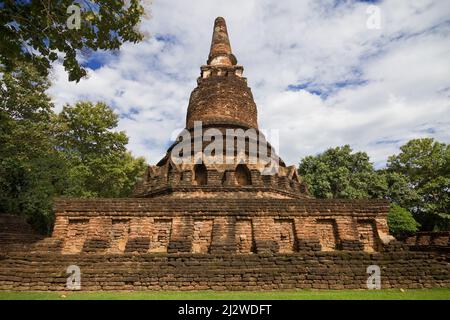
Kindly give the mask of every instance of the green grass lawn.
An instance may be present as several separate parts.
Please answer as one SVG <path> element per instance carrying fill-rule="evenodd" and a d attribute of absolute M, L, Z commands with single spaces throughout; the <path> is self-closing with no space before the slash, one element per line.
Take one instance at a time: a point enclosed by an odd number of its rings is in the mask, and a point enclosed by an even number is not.
<path fill-rule="evenodd" d="M 312 290 L 280 291 L 253 292 L 195 291 L 186 292 L 168 291 L 143 291 L 121 292 L 0 292 L 0 300 L 97 300 L 164 300 L 195 300 L 200 299 L 210 300 L 217 299 L 244 300 L 248 299 L 287 300 L 375 300 L 379 299 L 386 300 L 450 300 L 450 288 L 439 288 L 437 289 L 425 289 L 403 290 L 395 289 L 373 290 L 322 290 L 318 291 Z"/>

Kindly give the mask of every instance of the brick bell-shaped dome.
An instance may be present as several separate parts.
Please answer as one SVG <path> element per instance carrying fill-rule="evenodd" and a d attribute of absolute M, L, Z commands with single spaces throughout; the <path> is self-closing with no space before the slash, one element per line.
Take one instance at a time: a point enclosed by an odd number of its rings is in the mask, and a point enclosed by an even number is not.
<path fill-rule="evenodd" d="M 225 21 L 222 17 L 217 17 L 214 23 L 214 26 L 211 47 L 207 63 L 208 64 L 201 67 L 201 75 L 197 81 L 198 85 L 191 94 L 187 114 L 186 127 L 191 129 L 194 125 L 194 121 L 202 121 L 203 125 L 218 125 L 222 124 L 233 125 L 249 128 L 257 128 L 257 108 L 252 95 L 251 90 L 247 85 L 246 78 L 242 77 L 243 67 L 238 65 L 235 57 L 232 53 Z"/>
<path fill-rule="evenodd" d="M 295 166 L 286 166 L 258 129 L 257 116 L 257 108 L 246 80 L 242 75 L 243 67 L 238 65 L 235 57 L 232 53 L 225 20 L 221 17 L 215 19 L 210 51 L 206 65 L 201 66 L 201 74 L 197 81 L 198 85 L 191 94 L 187 112 L 185 133 L 188 132 L 188 138 L 183 137 L 183 132 L 156 166 L 149 166 L 142 179 L 136 184 L 134 194 L 138 197 L 158 197 L 165 196 L 185 198 L 193 197 L 234 198 L 302 198 L 309 197 L 306 186 L 297 174 Z M 237 140 L 228 141 L 219 149 L 214 152 L 222 154 L 225 160 L 221 162 L 210 162 L 211 156 L 206 153 L 210 139 L 204 139 L 207 131 L 212 129 L 225 137 L 228 130 L 255 132 L 254 136 L 245 136 L 245 140 L 239 149 Z M 265 144 L 268 151 L 264 158 L 269 159 L 271 164 L 275 161 L 277 165 L 276 173 L 267 174 L 268 163 L 260 161 L 262 157 L 259 150 L 261 144 Z M 174 151 L 181 146 L 189 146 L 189 151 L 184 154 L 188 160 L 181 163 L 174 161 L 174 156 L 180 154 Z M 194 147 L 199 138 L 201 142 L 197 151 Z M 258 144 L 258 153 L 251 148 Z M 196 129 L 200 122 L 201 130 Z"/>

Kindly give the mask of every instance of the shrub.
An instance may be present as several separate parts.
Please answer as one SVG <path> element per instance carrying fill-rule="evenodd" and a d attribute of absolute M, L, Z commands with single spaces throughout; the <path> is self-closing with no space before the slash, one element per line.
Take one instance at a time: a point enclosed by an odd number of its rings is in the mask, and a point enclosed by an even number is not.
<path fill-rule="evenodd" d="M 392 234 L 395 236 L 404 236 L 413 233 L 417 231 L 420 225 L 413 217 L 411 213 L 407 210 L 395 204 L 391 204 L 390 210 L 388 214 L 388 224 L 391 235 Z"/>

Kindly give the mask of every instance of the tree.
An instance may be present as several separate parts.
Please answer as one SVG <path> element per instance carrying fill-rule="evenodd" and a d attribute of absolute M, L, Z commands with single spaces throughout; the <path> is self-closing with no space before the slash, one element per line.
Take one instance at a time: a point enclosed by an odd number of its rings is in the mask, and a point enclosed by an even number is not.
<path fill-rule="evenodd" d="M 450 215 L 450 146 L 444 143 L 440 143 L 431 138 L 411 140 L 400 148 L 401 152 L 397 155 L 389 157 L 387 165 L 387 172 L 400 174 L 407 178 L 410 189 L 418 195 L 405 204 L 426 230 L 444 230 L 449 227 Z"/>
<path fill-rule="evenodd" d="M 55 0 L 43 1 L 39 0 L 21 1 L 6 0 L 1 2 L 0 11 L 0 63 L 6 66 L 9 70 L 13 70 L 16 65 L 26 62 L 33 63 L 41 75 L 47 75 L 52 62 L 58 59 L 58 54 L 63 55 L 63 64 L 69 75 L 69 81 L 78 80 L 86 74 L 86 70 L 81 66 L 77 59 L 82 52 L 119 49 L 124 42 L 137 42 L 142 41 L 143 35 L 135 29 L 144 13 L 144 9 L 139 0 L 82 0 L 74 2 L 73 0 Z"/>
<path fill-rule="evenodd" d="M 44 232 L 48 231 L 48 224 L 52 220 L 51 203 L 51 197 L 57 193 L 64 164 L 53 147 L 52 128 L 53 105 L 45 92 L 50 85 L 46 78 L 41 76 L 31 64 L 25 64 L 9 73 L 1 67 L 0 90 L 2 98 L 0 102 L 0 212 L 25 214 L 38 229 Z"/>
<path fill-rule="evenodd" d="M 391 204 L 390 210 L 388 214 L 388 219 L 387 219 L 389 227 L 390 232 L 397 237 L 404 236 L 413 233 L 417 231 L 420 224 L 416 222 L 411 213 L 407 210 L 395 204 Z"/>
<path fill-rule="evenodd" d="M 145 160 L 141 158 L 134 158 L 126 149 L 128 139 L 125 133 L 114 131 L 118 123 L 118 116 L 104 103 L 93 104 L 89 102 L 80 102 L 72 106 L 66 105 L 56 119 L 57 127 L 57 146 L 59 151 L 63 156 L 68 164 L 68 184 L 65 189 L 64 195 L 88 197 L 120 197 L 129 195 L 137 177 L 143 174 L 145 167 Z"/>
<path fill-rule="evenodd" d="M 384 196 L 387 199 L 392 203 L 399 205 L 400 207 L 407 208 L 413 207 L 418 200 L 419 196 L 414 188 L 412 188 L 407 176 L 401 173 L 395 172 L 390 171 L 386 169 L 381 169 L 377 171 L 379 175 L 383 177 L 386 181 L 387 185 L 387 190 Z"/>
<path fill-rule="evenodd" d="M 410 183 L 407 176 L 399 172 L 394 172 L 384 169 L 376 171 L 365 152 L 352 153 L 350 146 L 346 145 L 342 147 L 331 148 L 316 156 L 309 156 L 302 159 L 299 168 L 299 173 L 307 184 L 310 191 L 316 198 L 347 198 L 351 199 L 362 198 L 385 198 L 392 202 L 391 209 L 388 216 L 390 231 L 396 236 L 417 230 L 418 225 L 409 211 L 401 207 L 410 208 L 418 198 L 416 191 L 410 187 Z"/>
<path fill-rule="evenodd" d="M 316 156 L 308 156 L 301 160 L 298 171 L 304 180 L 308 185 L 310 191 L 315 197 L 322 198 L 378 198 L 383 196 L 387 190 L 386 179 L 382 176 L 378 175 L 369 159 L 368 155 L 364 152 L 360 152 L 352 153 L 350 146 L 346 145 L 342 147 L 331 148 Z"/>
<path fill-rule="evenodd" d="M 50 84 L 31 64 L 24 64 L 11 72 L 1 69 L 0 90 L 2 98 L 0 102 L 0 213 L 25 214 L 29 220 L 42 234 L 50 231 L 53 219 L 52 202 L 55 196 L 99 196 L 106 197 L 130 195 L 136 179 L 143 174 L 145 163 L 144 158 L 135 158 L 125 149 L 128 139 L 124 132 L 113 132 L 117 125 L 118 117 L 104 104 L 78 103 L 74 107 L 66 106 L 60 114 L 56 115 L 52 110 L 53 106 L 46 92 Z"/>

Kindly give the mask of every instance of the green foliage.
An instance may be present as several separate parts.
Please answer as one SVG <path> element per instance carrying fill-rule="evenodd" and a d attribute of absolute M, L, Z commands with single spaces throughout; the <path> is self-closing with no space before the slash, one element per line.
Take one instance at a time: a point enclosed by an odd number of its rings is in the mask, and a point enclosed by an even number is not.
<path fill-rule="evenodd" d="M 118 117 L 106 104 L 102 103 L 93 104 L 89 102 L 80 102 L 72 106 L 65 106 L 56 120 L 58 126 L 57 133 L 57 147 L 64 156 L 69 166 L 68 173 L 68 184 L 64 194 L 70 196 L 93 197 L 119 197 L 129 195 L 135 182 L 135 178 L 143 173 L 145 169 L 145 160 L 141 158 L 134 159 L 126 149 L 128 139 L 125 133 L 113 131 L 118 122 Z"/>
<path fill-rule="evenodd" d="M 450 146 L 433 140 L 429 138 L 411 140 L 400 148 L 402 152 L 389 158 L 386 169 L 375 171 L 366 153 L 362 152 L 353 153 L 348 145 L 341 147 L 331 148 L 316 156 L 309 156 L 302 159 L 299 168 L 299 173 L 308 185 L 311 193 L 317 198 L 385 198 L 412 213 L 413 218 L 418 221 L 424 230 L 446 230 L 450 224 Z"/>
<path fill-rule="evenodd" d="M 412 188 L 407 176 L 401 173 L 385 170 L 387 169 L 382 169 L 377 172 L 386 179 L 387 185 L 387 191 L 385 197 L 393 203 L 395 203 L 405 208 L 411 207 L 419 198 L 419 196 L 414 188 Z"/>
<path fill-rule="evenodd" d="M 125 149 L 128 139 L 124 132 L 115 132 L 118 120 L 117 116 L 105 104 L 77 103 L 74 107 L 66 106 L 58 116 L 52 112 L 52 105 L 45 91 L 49 86 L 49 82 L 30 65 L 25 65 L 13 72 L 3 72 L 0 82 L 0 89 L 2 96 L 0 103 L 0 212 L 23 214 L 28 216 L 30 222 L 44 233 L 49 232 L 53 218 L 52 207 L 52 199 L 56 196 L 75 196 L 88 197 L 92 196 L 111 197 L 129 196 L 137 176 L 142 175 L 145 169 L 145 162 L 143 158 L 135 158 Z"/>
<path fill-rule="evenodd" d="M 58 172 L 62 166 L 61 160 L 53 148 L 51 118 L 53 113 L 51 101 L 44 92 L 49 86 L 49 82 L 38 74 L 31 65 L 26 64 L 19 69 L 9 73 L 1 69 L 0 89 L 2 98 L 0 102 L 0 212 L 19 213 L 27 215 L 41 230 L 45 231 L 52 218 L 50 207 L 51 196 L 57 192 L 58 178 Z"/>
<path fill-rule="evenodd" d="M 411 213 L 407 210 L 397 205 L 392 204 L 390 210 L 388 214 L 388 219 L 387 219 L 390 232 L 391 233 L 396 236 L 400 236 L 407 235 L 413 233 L 417 231 L 420 224 L 416 222 Z"/>
<path fill-rule="evenodd" d="M 382 176 L 378 175 L 369 159 L 368 155 L 364 152 L 360 152 L 352 153 L 350 146 L 346 145 L 342 147 L 330 148 L 323 153 L 316 156 L 310 156 L 303 158 L 299 166 L 299 173 L 308 185 L 310 191 L 315 197 L 322 198 L 373 198 L 382 197 L 388 188 L 385 180 Z"/>
<path fill-rule="evenodd" d="M 84 1 L 62 0 L 54 0 L 44 1 L 38 0 L 22 1 L 2 0 L 0 19 L 0 63 L 7 66 L 10 71 L 18 64 L 29 62 L 35 65 L 41 75 L 47 75 L 52 61 L 58 60 L 58 53 L 63 55 L 63 64 L 69 75 L 69 81 L 78 80 L 86 74 L 85 68 L 81 67 L 77 59 L 81 52 L 119 49 L 124 42 L 140 42 L 144 36 L 135 30 L 145 11 L 138 0 L 88 0 Z M 74 4 L 80 8 L 80 28 L 69 28 L 67 22 L 73 12 L 67 9 Z"/>
<path fill-rule="evenodd" d="M 416 219 L 428 230 L 444 230 L 448 228 L 450 224 L 450 146 L 444 143 L 440 143 L 429 138 L 411 140 L 400 148 L 401 152 L 397 155 L 392 156 L 388 159 L 387 168 L 388 172 L 400 174 L 406 178 L 410 188 L 417 195 L 401 204 L 411 211 Z"/>

